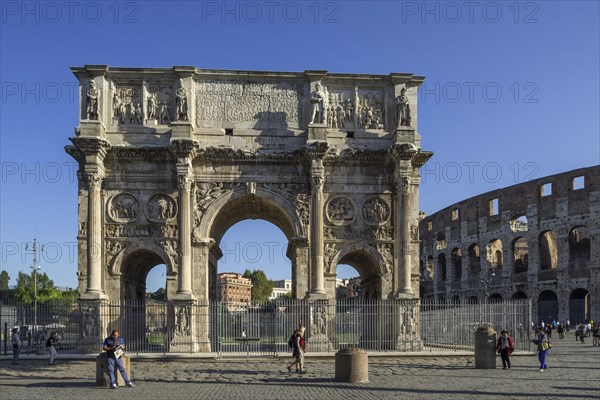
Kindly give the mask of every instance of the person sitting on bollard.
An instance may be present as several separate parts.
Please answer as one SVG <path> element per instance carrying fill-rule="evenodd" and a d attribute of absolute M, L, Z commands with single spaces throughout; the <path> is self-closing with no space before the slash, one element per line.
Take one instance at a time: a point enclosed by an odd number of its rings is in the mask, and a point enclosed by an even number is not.
<path fill-rule="evenodd" d="M 514 351 L 514 343 L 512 337 L 510 337 L 507 330 L 503 330 L 497 344 L 496 348 L 501 356 L 503 367 L 504 370 L 512 368 L 511 367 L 509 355 Z"/>
<path fill-rule="evenodd" d="M 117 366 L 127 387 L 133 387 L 135 386 L 130 380 L 125 370 L 122 358 L 121 357 L 124 352 L 125 342 L 123 338 L 119 336 L 119 331 L 116 329 L 112 331 L 111 335 L 104 340 L 103 349 L 107 354 L 107 359 L 109 376 L 110 386 L 113 390 L 118 388 L 115 377 L 115 365 Z"/>

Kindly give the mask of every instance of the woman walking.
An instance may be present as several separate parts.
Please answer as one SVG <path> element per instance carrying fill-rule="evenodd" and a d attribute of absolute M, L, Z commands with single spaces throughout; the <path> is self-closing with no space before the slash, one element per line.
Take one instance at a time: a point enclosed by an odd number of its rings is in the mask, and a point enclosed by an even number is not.
<path fill-rule="evenodd" d="M 503 330 L 497 344 L 497 349 L 501 356 L 504 371 L 511 368 L 510 360 L 509 356 L 514 350 L 514 345 L 512 337 L 510 337 L 507 330 Z"/>
<path fill-rule="evenodd" d="M 540 362 L 540 372 L 542 372 L 549 367 L 546 365 L 546 359 L 549 347 L 549 341 L 548 336 L 544 333 L 544 329 L 540 327 L 538 330 L 538 338 L 533 340 L 533 343 L 537 344 L 538 357 Z"/>
<path fill-rule="evenodd" d="M 54 360 L 57 354 L 56 345 L 58 344 L 59 340 L 57 336 L 57 332 L 52 332 L 46 343 L 46 348 L 47 346 L 50 355 L 49 364 L 49 365 L 53 365 L 54 364 Z"/>

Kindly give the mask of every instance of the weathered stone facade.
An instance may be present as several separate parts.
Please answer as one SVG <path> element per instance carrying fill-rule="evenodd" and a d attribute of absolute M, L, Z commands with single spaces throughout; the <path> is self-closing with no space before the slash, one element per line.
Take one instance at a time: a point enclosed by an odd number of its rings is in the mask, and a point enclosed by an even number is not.
<path fill-rule="evenodd" d="M 288 256 L 292 261 L 293 296 L 312 300 L 335 299 L 335 268 L 340 263 L 352 264 L 361 274 L 366 295 L 373 298 L 417 298 L 419 294 L 419 243 L 415 233 L 418 223 L 419 169 L 432 154 L 421 150 L 417 126 L 417 91 L 424 78 L 408 74 L 372 75 L 332 74 L 325 71 L 306 71 L 302 73 L 205 70 L 189 67 L 154 69 L 121 68 L 93 65 L 72 69 L 80 83 L 80 122 L 67 150 L 79 163 L 79 271 L 79 292 L 82 300 L 96 301 L 138 299 L 144 297 L 146 273 L 157 264 L 167 265 L 167 298 L 183 307 L 188 303 L 215 299 L 215 282 L 220 240 L 229 227 L 243 219 L 260 218 L 276 224 L 288 237 Z M 197 335 L 199 350 L 207 342 L 202 332 L 189 332 L 185 334 Z"/>
<path fill-rule="evenodd" d="M 421 297 L 456 302 L 475 302 L 484 300 L 486 288 L 491 299 L 530 298 L 532 302 L 533 320 L 537 322 L 557 318 L 564 322 L 568 319 L 575 323 L 587 318 L 600 319 L 600 191 L 600 167 L 595 166 L 546 177 L 483 194 L 457 203 L 421 220 L 420 225 L 421 251 Z"/>

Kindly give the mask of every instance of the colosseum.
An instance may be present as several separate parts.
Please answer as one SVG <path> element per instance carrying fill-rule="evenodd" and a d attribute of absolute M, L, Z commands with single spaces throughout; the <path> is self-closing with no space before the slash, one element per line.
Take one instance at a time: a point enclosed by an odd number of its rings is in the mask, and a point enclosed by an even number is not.
<path fill-rule="evenodd" d="M 461 201 L 420 220 L 421 260 L 421 298 L 443 302 L 470 303 L 501 301 L 505 299 L 532 299 L 532 321 L 570 320 L 572 324 L 588 319 L 600 320 L 600 189 L 600 166 L 593 166 L 542 178 L 486 193 Z"/>

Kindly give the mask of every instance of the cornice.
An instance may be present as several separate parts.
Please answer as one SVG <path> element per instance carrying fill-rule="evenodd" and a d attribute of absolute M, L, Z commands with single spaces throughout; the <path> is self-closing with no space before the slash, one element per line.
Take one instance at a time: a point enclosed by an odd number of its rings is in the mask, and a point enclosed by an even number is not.
<path fill-rule="evenodd" d="M 302 161 L 301 150 L 293 151 L 260 151 L 256 152 L 247 150 L 222 147 L 211 147 L 202 148 L 197 151 L 194 161 L 199 161 L 203 163 L 273 163 L 296 164 Z"/>
<path fill-rule="evenodd" d="M 336 164 L 345 164 L 349 165 L 366 164 L 381 164 L 385 162 L 387 150 L 377 150 L 361 149 L 350 148 L 342 150 L 338 153 L 332 152 L 328 152 L 323 159 L 323 163 L 327 165 Z"/>
<path fill-rule="evenodd" d="M 104 157 L 111 146 L 109 142 L 103 139 L 94 137 L 73 137 L 69 139 L 77 149 L 86 156 L 99 156 Z"/>
<path fill-rule="evenodd" d="M 174 156 L 164 147 L 141 147 L 119 146 L 114 146 L 109 153 L 110 159 L 114 161 L 172 161 Z"/>

